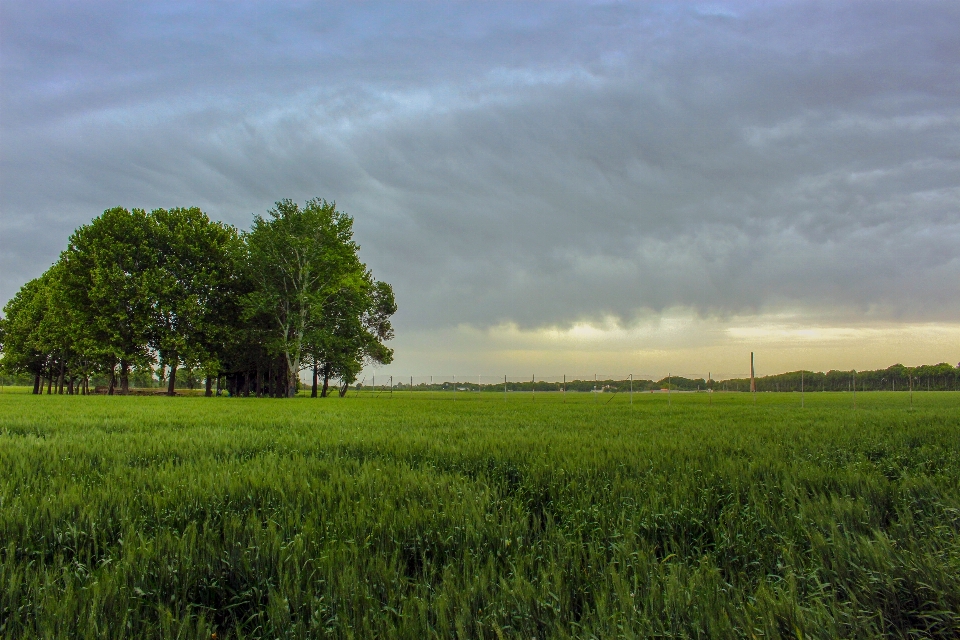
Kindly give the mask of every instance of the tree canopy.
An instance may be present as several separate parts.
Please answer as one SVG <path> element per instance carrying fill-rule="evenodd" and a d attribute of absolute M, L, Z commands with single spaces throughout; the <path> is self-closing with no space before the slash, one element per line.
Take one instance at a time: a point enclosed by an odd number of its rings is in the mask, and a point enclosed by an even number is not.
<path fill-rule="evenodd" d="M 390 363 L 393 352 L 384 343 L 394 336 L 390 318 L 397 309 L 391 285 L 378 281 L 360 260 L 351 217 L 323 199 L 313 199 L 301 206 L 283 199 L 265 216 L 256 216 L 248 233 L 211 219 L 198 208 L 141 210 L 113 207 L 74 232 L 59 259 L 42 276 L 25 284 L 4 308 L 0 324 L 0 369 L 9 374 L 32 376 L 35 393 L 47 392 L 88 393 L 91 376 L 106 378 L 107 393 L 128 393 L 131 376 L 155 376 L 167 383 L 167 394 L 174 394 L 178 370 L 205 377 L 208 396 L 214 378 L 232 394 L 288 396 L 296 392 L 301 370 L 313 368 L 315 395 L 318 371 L 324 372 L 324 392 L 330 380 L 337 380 L 341 390 L 351 384 L 366 363 Z"/>

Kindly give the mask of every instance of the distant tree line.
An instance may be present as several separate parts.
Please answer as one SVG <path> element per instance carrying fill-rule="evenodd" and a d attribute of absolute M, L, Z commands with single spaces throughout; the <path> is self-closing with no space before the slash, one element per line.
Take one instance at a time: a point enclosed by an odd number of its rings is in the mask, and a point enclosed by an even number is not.
<path fill-rule="evenodd" d="M 960 363 L 956 367 L 942 362 L 937 365 L 925 365 L 907 368 L 900 363 L 884 369 L 868 371 L 844 371 L 832 370 L 828 372 L 797 371 L 755 378 L 757 391 L 800 391 L 802 384 L 804 391 L 851 391 L 855 383 L 857 391 L 896 391 L 923 390 L 939 391 L 960 390 Z M 749 392 L 750 378 L 719 380 L 670 376 L 659 380 L 637 379 L 621 379 L 550 381 L 518 381 L 498 382 L 480 385 L 476 382 L 445 382 L 411 384 L 400 381 L 393 387 L 398 390 L 429 391 L 448 391 L 459 390 L 477 392 L 508 392 L 556 391 L 617 393 L 632 390 L 636 392 L 660 390 L 688 391 L 707 390 Z M 369 384 L 362 387 L 358 384 L 358 388 L 375 389 Z M 377 385 L 376 390 L 385 386 Z"/>
<path fill-rule="evenodd" d="M 755 378 L 757 391 L 801 391 L 801 385 L 805 391 L 852 391 L 855 387 L 857 391 L 870 391 L 949 390 L 960 390 L 960 364 L 956 367 L 946 363 L 913 367 L 896 364 L 885 369 L 862 371 L 844 370 L 833 370 L 826 372 L 798 371 Z M 733 391 L 750 391 L 750 378 L 740 378 L 714 383 L 715 388 Z"/>
<path fill-rule="evenodd" d="M 301 206 L 285 198 L 264 216 L 255 215 L 249 232 L 212 220 L 198 208 L 142 210 L 113 207 L 71 235 L 67 248 L 45 274 L 25 284 L 4 307 L 0 325 L 0 370 L 7 375 L 31 378 L 34 393 L 91 393 L 90 380 L 103 379 L 106 393 L 128 394 L 132 381 L 159 379 L 173 396 L 180 371 L 204 381 L 206 395 L 211 395 L 214 382 L 231 394 L 285 397 L 296 394 L 302 370 L 312 369 L 312 395 L 327 396 L 332 382 L 342 396 L 365 365 L 391 363 L 394 352 L 384 344 L 394 336 L 390 319 L 397 308 L 391 285 L 375 279 L 358 255 L 359 246 L 353 241 L 353 219 L 325 200 L 313 199 Z"/>

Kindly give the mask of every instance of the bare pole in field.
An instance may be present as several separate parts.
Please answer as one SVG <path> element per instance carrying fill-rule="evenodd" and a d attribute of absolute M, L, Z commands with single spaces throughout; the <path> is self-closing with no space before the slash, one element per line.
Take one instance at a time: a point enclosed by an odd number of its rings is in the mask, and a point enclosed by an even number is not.
<path fill-rule="evenodd" d="M 391 374 L 390 379 L 390 396 L 392 399 L 393 387 L 393 377 Z"/>
<path fill-rule="evenodd" d="M 805 371 L 801 370 L 801 408 L 805 407 L 804 406 L 804 372 Z"/>
<path fill-rule="evenodd" d="M 563 378 L 563 401 L 565 404 L 566 384 L 566 378 L 564 373 Z"/>
<path fill-rule="evenodd" d="M 532 399 L 535 403 L 535 374 L 533 374 L 532 377 Z"/>
<path fill-rule="evenodd" d="M 453 399 L 454 403 L 456 399 L 456 393 L 457 389 L 456 386 L 455 375 L 452 376 L 453 382 Z"/>
<path fill-rule="evenodd" d="M 598 391 L 597 386 L 598 388 L 598 382 L 597 377 L 598 379 L 598 374 L 595 373 L 595 378 L 594 393 L 595 403 L 598 402 L 598 397 L 597 395 Z"/>
<path fill-rule="evenodd" d="M 754 356 L 754 352 L 751 352 L 750 357 L 750 390 L 753 396 L 754 405 L 756 402 L 756 388 L 755 377 Z"/>
<path fill-rule="evenodd" d="M 505 403 L 507 400 L 507 377 L 505 374 L 504 379 L 504 397 Z"/>
<path fill-rule="evenodd" d="M 633 401 L 633 373 L 629 374 L 630 382 L 630 403 L 632 407 Z"/>

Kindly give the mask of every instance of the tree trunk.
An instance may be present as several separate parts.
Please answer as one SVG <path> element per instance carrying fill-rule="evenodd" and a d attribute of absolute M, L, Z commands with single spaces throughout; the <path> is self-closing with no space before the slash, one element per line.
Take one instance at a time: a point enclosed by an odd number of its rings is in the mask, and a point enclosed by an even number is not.
<path fill-rule="evenodd" d="M 205 397 L 212 397 L 213 393 L 212 392 L 212 376 L 208 375 L 207 374 L 205 384 Z"/>
<path fill-rule="evenodd" d="M 318 364 L 315 358 L 314 360 L 312 371 L 312 377 L 311 398 L 316 398 L 318 391 Z"/>
<path fill-rule="evenodd" d="M 74 379 L 71 377 L 67 382 L 67 394 L 70 395 L 74 395 Z"/>
<path fill-rule="evenodd" d="M 111 365 L 108 393 L 110 396 L 114 395 L 116 383 L 116 374 L 115 370 L 116 364 L 114 361 Z"/>
<path fill-rule="evenodd" d="M 47 386 L 47 395 L 51 395 L 52 393 L 53 369 L 52 364 L 48 367 Z"/>
<path fill-rule="evenodd" d="M 175 389 L 177 368 L 177 364 L 176 356 L 174 356 L 170 365 L 170 368 L 168 382 L 167 396 L 175 396 Z"/>
<path fill-rule="evenodd" d="M 39 395 L 41 392 L 41 376 L 38 374 L 36 374 L 35 377 L 33 392 L 34 395 Z"/>
<path fill-rule="evenodd" d="M 349 385 L 348 383 L 345 383 L 340 387 L 339 392 L 339 397 L 344 397 L 348 391 Z"/>
<path fill-rule="evenodd" d="M 129 365 L 127 361 L 122 359 L 120 363 L 120 395 L 129 395 Z"/>
<path fill-rule="evenodd" d="M 65 360 L 61 357 L 60 361 L 60 365 L 57 386 L 57 394 L 62 395 L 64 391 Z"/>
<path fill-rule="evenodd" d="M 323 373 L 323 384 L 321 397 L 327 397 L 328 393 L 329 386 L 330 372 L 330 368 L 329 364 L 324 366 Z"/>

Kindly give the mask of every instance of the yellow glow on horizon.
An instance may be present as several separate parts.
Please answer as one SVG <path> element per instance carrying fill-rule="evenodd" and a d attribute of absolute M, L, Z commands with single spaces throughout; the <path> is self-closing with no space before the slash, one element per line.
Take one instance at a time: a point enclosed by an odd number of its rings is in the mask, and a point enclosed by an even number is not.
<path fill-rule="evenodd" d="M 627 326 L 609 318 L 596 322 L 581 321 L 567 326 L 524 328 L 512 323 L 483 328 L 467 325 L 427 332 L 397 334 L 395 360 L 385 373 L 473 372 L 491 376 L 532 371 L 547 376 L 601 372 L 662 377 L 668 373 L 703 376 L 710 372 L 718 379 L 749 374 L 749 353 L 755 351 L 759 375 L 797 370 L 876 369 L 900 363 L 910 366 L 946 362 L 956 365 L 960 359 L 960 323 L 828 322 L 795 314 L 766 314 L 727 318 L 704 318 L 680 309 L 660 316 L 652 316 Z"/>

